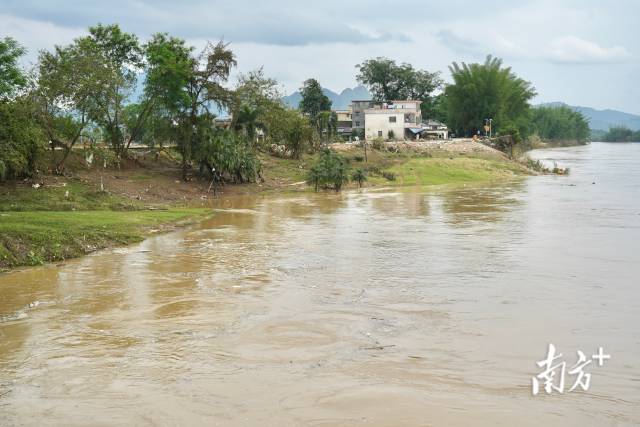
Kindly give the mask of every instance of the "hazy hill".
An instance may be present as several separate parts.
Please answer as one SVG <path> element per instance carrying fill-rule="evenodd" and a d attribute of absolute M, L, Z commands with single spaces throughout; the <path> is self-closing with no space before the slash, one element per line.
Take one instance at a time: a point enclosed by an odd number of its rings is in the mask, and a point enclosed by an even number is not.
<path fill-rule="evenodd" d="M 604 110 L 597 110 L 589 107 L 577 106 L 573 106 L 560 102 L 553 102 L 551 103 L 540 104 L 543 106 L 561 106 L 563 105 L 581 113 L 590 120 L 590 128 L 594 130 L 607 130 L 613 126 L 625 126 L 633 130 L 640 130 L 640 116 L 615 110 L 608 109 Z"/>
<path fill-rule="evenodd" d="M 334 92 L 329 89 L 323 88 L 323 91 L 329 98 L 332 102 L 332 109 L 347 109 L 349 106 L 352 100 L 366 100 L 371 99 L 371 96 L 364 86 L 358 86 L 354 88 L 347 88 L 338 94 L 339 93 Z M 287 96 L 283 97 L 283 102 L 293 108 L 297 108 L 301 99 L 301 94 L 297 91 Z"/>

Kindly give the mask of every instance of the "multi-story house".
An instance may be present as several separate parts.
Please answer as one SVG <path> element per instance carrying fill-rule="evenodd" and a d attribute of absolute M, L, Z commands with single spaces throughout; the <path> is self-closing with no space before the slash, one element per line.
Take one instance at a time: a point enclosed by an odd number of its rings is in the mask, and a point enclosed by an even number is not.
<path fill-rule="evenodd" d="M 372 139 L 379 138 L 390 139 L 413 139 L 422 132 L 422 119 L 420 105 L 422 101 L 404 100 L 398 100 L 387 103 L 373 103 L 370 108 L 364 109 L 364 121 L 365 139 Z"/>

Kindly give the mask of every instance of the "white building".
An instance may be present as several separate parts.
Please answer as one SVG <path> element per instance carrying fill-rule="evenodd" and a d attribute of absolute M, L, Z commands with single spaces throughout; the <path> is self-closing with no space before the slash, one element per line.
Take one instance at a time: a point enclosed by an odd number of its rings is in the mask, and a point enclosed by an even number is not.
<path fill-rule="evenodd" d="M 422 101 L 402 100 L 388 103 L 373 103 L 370 108 L 364 109 L 364 127 L 366 139 L 374 139 L 378 138 L 399 140 L 408 139 L 415 139 L 418 134 L 422 131 L 420 105 Z"/>
<path fill-rule="evenodd" d="M 427 138 L 444 139 L 448 139 L 448 127 L 444 124 L 438 121 L 429 118 L 423 126 L 424 128 L 422 135 Z"/>

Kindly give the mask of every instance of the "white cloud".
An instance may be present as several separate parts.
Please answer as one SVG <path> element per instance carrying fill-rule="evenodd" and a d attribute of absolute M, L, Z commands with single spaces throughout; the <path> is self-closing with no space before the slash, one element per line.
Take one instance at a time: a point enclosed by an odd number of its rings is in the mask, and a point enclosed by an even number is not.
<path fill-rule="evenodd" d="M 586 40 L 573 36 L 565 36 L 553 40 L 550 44 L 549 55 L 550 59 L 556 62 L 577 64 L 582 63 L 586 64 L 601 63 L 615 63 L 622 62 L 630 58 L 631 54 L 626 48 L 621 46 L 603 47 L 594 42 Z"/>
<path fill-rule="evenodd" d="M 32 64 L 36 61 L 39 50 L 46 49 L 50 49 L 55 45 L 62 45 L 68 43 L 85 32 L 85 29 L 58 26 L 50 22 L 19 18 L 14 16 L 0 14 L 0 37 L 7 35 L 15 39 L 28 50 L 24 60 L 28 64 Z"/>

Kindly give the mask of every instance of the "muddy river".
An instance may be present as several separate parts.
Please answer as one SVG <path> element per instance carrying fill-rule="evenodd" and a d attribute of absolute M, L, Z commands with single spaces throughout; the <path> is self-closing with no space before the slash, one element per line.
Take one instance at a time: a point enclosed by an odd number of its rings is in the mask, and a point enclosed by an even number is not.
<path fill-rule="evenodd" d="M 229 199 L 214 206 L 215 216 L 190 229 L 154 237 L 130 247 L 105 251 L 61 264 L 0 274 L 0 425 L 69 425 L 372 426 L 633 426 L 640 422 L 640 144 L 593 144 L 589 146 L 537 151 L 534 156 L 572 168 L 569 176 L 538 176 L 495 185 L 442 188 L 410 188 Z M 563 392 L 532 394 L 532 378 L 544 370 L 535 363 L 546 358 L 549 343 L 553 343 L 570 370 L 580 349 L 590 361 L 601 346 L 610 359 L 583 367 L 591 375 L 588 390 L 570 389 L 576 377 L 568 374 Z"/>

